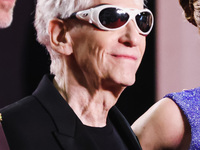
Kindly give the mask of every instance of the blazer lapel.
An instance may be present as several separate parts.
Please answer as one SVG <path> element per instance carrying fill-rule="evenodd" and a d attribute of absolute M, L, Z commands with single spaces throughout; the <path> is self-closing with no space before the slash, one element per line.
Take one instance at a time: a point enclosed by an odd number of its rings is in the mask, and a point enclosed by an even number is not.
<path fill-rule="evenodd" d="M 70 137 L 57 132 L 54 132 L 55 137 L 60 145 L 64 150 L 99 150 L 99 149 L 95 142 L 90 136 L 91 135 L 87 135 L 87 133 L 79 132 L 77 133 L 79 134 L 74 137 Z"/>
<path fill-rule="evenodd" d="M 59 92 L 55 89 L 54 85 L 52 84 L 53 76 L 44 76 L 38 87 L 34 93 L 33 94 L 40 102 L 44 107 L 51 117 L 54 123 L 57 130 L 53 132 L 55 139 L 64 150 L 98 150 L 98 149 L 90 136 L 85 130 L 81 122 L 68 104 L 62 97 Z"/>
<path fill-rule="evenodd" d="M 124 141 L 128 146 L 130 150 L 142 150 L 142 149 L 138 140 L 136 136 L 130 126 L 128 122 L 125 118 L 117 108 L 115 105 L 113 108 L 112 107 L 109 113 L 109 117 L 112 123 L 113 123 L 117 130 L 120 135 Z"/>
<path fill-rule="evenodd" d="M 62 149 L 67 150 L 73 150 L 74 148 L 73 149 L 74 145 L 75 141 L 74 142 L 74 137 L 70 137 L 57 132 L 54 132 L 54 135 L 59 144 L 62 148 Z"/>

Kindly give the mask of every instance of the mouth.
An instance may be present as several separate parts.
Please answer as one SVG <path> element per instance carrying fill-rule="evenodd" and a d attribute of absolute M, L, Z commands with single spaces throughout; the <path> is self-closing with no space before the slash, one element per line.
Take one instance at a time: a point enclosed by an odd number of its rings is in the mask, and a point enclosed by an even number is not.
<path fill-rule="evenodd" d="M 134 60 L 135 62 L 138 58 L 136 56 L 130 55 L 124 55 L 118 54 L 120 55 L 114 54 L 112 54 L 110 55 L 116 58 L 123 59 Z"/>

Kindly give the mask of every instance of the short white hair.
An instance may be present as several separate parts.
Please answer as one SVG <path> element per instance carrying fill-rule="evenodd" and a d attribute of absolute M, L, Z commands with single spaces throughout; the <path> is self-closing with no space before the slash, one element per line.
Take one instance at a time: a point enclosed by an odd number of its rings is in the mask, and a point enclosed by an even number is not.
<path fill-rule="evenodd" d="M 79 10 L 87 8 L 92 5 L 93 0 L 37 0 L 36 10 L 35 15 L 35 20 L 34 24 L 37 32 L 37 38 L 38 42 L 46 47 L 49 53 L 51 58 L 51 62 L 50 71 L 57 76 L 57 79 L 62 80 L 60 83 L 63 83 L 63 79 L 60 79 L 65 71 L 63 70 L 65 66 L 65 60 L 62 58 L 63 56 L 53 50 L 50 45 L 50 38 L 48 33 L 48 29 L 49 23 L 52 19 L 58 18 L 62 19 L 67 18 L 73 13 Z M 61 85 L 60 84 L 58 83 L 60 87 Z"/>
<path fill-rule="evenodd" d="M 73 13 L 81 9 L 87 8 L 88 7 L 92 4 L 93 0 L 37 0 L 36 10 L 35 19 L 35 27 L 37 31 L 37 38 L 40 43 L 46 45 L 48 45 L 50 41 L 49 40 L 48 29 L 49 21 L 55 18 L 60 18 L 62 19 L 67 18 Z"/>

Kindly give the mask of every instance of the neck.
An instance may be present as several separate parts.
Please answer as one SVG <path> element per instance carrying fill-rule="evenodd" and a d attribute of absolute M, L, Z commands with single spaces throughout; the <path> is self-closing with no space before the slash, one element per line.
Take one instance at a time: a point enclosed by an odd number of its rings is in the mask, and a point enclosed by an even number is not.
<path fill-rule="evenodd" d="M 68 103 L 78 117 L 82 122 L 84 125 L 96 127 L 102 127 L 106 125 L 107 118 L 109 110 L 114 106 L 117 101 L 118 98 L 122 91 L 116 90 L 116 87 L 104 89 L 100 88 L 96 88 L 96 87 L 92 89 L 87 87 L 87 86 L 80 85 L 77 81 L 71 78 L 66 80 L 67 85 L 67 89 L 60 89 L 57 85 L 55 81 L 54 84 L 60 93 L 63 97 Z M 111 89 L 113 90 L 108 90 Z"/>
<path fill-rule="evenodd" d="M 98 91 L 93 95 L 92 96 L 86 91 L 88 90 L 80 90 L 80 89 L 76 91 L 78 92 L 71 92 L 68 102 L 71 107 L 83 123 L 84 124 L 89 126 L 102 127 L 106 125 L 106 121 L 107 119 L 108 113 L 111 107 L 114 106 L 117 100 L 110 92 L 106 91 Z"/>

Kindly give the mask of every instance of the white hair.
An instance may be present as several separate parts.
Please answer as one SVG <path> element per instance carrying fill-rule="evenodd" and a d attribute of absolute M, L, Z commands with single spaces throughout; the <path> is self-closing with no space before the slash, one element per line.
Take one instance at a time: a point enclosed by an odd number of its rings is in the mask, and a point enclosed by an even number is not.
<path fill-rule="evenodd" d="M 58 84 L 59 87 L 64 88 L 64 82 L 66 74 L 65 75 L 66 69 L 64 56 L 61 55 L 53 50 L 50 45 L 50 38 L 48 33 L 48 29 L 49 23 L 52 19 L 58 18 L 62 19 L 67 18 L 73 13 L 81 9 L 83 9 L 87 8 L 92 5 L 93 0 L 37 0 L 36 10 L 35 17 L 35 22 L 34 24 L 37 31 L 37 39 L 39 43 L 46 46 L 51 58 L 51 62 L 50 71 L 56 76 Z"/>

